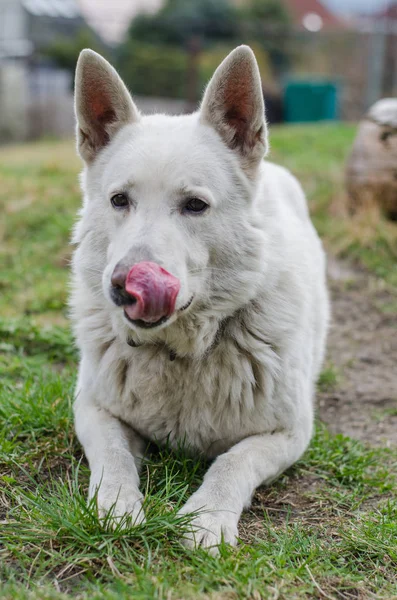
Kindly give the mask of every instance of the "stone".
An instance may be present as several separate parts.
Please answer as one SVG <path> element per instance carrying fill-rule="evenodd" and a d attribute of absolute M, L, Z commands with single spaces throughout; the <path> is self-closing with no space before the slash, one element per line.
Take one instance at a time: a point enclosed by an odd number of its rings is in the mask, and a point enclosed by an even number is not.
<path fill-rule="evenodd" d="M 390 219 L 397 220 L 397 98 L 385 98 L 375 103 L 370 109 L 359 125 L 356 137 L 346 165 L 346 186 L 348 194 L 348 208 L 351 213 L 376 206 Z"/>

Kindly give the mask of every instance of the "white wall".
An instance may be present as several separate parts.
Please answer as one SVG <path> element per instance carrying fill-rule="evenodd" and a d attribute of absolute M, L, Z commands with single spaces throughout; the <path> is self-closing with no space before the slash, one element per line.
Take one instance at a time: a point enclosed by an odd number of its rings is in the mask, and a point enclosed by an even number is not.
<path fill-rule="evenodd" d="M 11 61 L 0 62 L 0 142 L 11 140 L 23 140 L 27 138 L 28 134 L 28 104 L 29 96 L 27 75 L 25 65 L 22 63 Z"/>

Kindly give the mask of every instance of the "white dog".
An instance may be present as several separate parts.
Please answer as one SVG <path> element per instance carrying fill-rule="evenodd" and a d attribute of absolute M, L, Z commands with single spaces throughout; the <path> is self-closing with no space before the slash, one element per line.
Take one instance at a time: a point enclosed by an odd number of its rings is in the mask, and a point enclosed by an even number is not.
<path fill-rule="evenodd" d="M 189 451 L 214 459 L 201 486 L 188 500 L 181 513 L 194 513 L 191 533 L 185 543 L 215 549 L 222 539 L 235 545 L 241 511 L 248 506 L 256 487 L 271 482 L 303 454 L 312 436 L 314 386 L 323 360 L 329 311 L 325 278 L 325 260 L 321 244 L 310 220 L 304 195 L 297 181 L 286 170 L 262 160 L 267 151 L 267 135 L 260 77 L 255 58 L 249 47 L 242 46 L 233 51 L 218 68 L 208 86 L 198 113 L 181 116 L 141 116 L 117 72 L 101 57 L 89 49 L 82 52 L 76 69 L 76 103 L 78 150 L 85 164 L 83 178 L 84 202 L 74 236 L 72 315 L 81 358 L 75 407 L 76 429 L 91 468 L 90 497 L 96 493 L 100 516 L 110 513 L 116 520 L 127 514 L 137 523 L 144 519 L 139 481 L 139 462 L 147 439 L 176 446 L 185 443 Z"/>

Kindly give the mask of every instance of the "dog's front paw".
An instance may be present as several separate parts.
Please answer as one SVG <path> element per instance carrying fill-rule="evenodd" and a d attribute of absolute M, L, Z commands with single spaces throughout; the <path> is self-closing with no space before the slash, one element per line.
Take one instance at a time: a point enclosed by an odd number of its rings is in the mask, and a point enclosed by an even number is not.
<path fill-rule="evenodd" d="M 202 547 L 208 550 L 211 554 L 216 555 L 219 551 L 218 545 L 223 541 L 233 546 L 237 545 L 239 512 L 217 506 L 215 504 L 205 500 L 202 495 L 195 493 L 187 502 L 178 513 L 181 515 L 194 513 L 181 540 L 186 547 L 193 548 Z"/>
<path fill-rule="evenodd" d="M 126 528 L 133 525 L 137 525 L 145 521 L 145 517 L 142 505 L 142 494 L 135 486 L 128 484 L 117 485 L 103 481 L 97 486 L 91 486 L 90 498 L 96 493 L 98 515 L 102 523 L 114 528 L 121 523 L 122 528 Z"/>

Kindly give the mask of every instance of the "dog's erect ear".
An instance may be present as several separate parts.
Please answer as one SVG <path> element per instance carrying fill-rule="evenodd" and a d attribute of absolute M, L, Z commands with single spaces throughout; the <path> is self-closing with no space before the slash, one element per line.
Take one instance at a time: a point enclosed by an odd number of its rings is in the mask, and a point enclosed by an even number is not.
<path fill-rule="evenodd" d="M 92 50 L 87 49 L 82 51 L 79 57 L 76 69 L 75 88 L 75 110 L 77 122 L 77 144 L 80 155 L 87 162 L 91 162 L 102 148 L 108 144 L 111 139 L 123 125 L 138 121 L 140 117 L 139 113 L 126 87 L 114 68 L 103 58 Z"/>
<path fill-rule="evenodd" d="M 260 74 L 254 54 L 248 46 L 239 46 L 228 55 L 215 72 L 205 92 L 201 107 L 201 121 L 215 128 L 229 147 L 238 150 L 248 162 L 257 161 L 262 158 L 267 151 L 267 131 L 264 113 L 264 106 Z"/>

